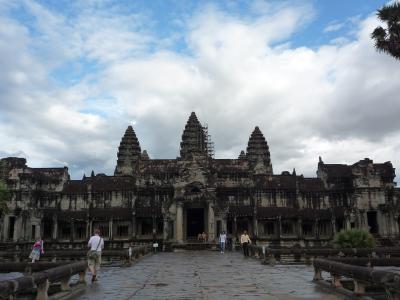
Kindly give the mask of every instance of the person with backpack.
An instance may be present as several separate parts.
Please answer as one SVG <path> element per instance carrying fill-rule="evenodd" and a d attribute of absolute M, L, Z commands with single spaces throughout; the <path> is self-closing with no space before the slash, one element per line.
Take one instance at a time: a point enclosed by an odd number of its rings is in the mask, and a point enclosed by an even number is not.
<path fill-rule="evenodd" d="M 104 247 L 104 242 L 103 238 L 100 237 L 100 232 L 99 228 L 94 230 L 94 234 L 89 240 L 88 245 L 89 249 L 88 254 L 88 267 L 92 274 L 92 282 L 98 281 L 97 280 L 97 271 L 99 270 L 101 262 L 101 254 L 102 250 Z"/>

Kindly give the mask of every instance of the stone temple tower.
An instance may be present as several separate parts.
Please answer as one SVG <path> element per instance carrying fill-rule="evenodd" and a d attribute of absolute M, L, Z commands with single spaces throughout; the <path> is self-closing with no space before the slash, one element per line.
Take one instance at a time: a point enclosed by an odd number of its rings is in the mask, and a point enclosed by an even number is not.
<path fill-rule="evenodd" d="M 128 126 L 122 139 L 119 147 L 117 157 L 118 157 L 117 161 L 117 165 L 115 170 L 114 175 L 133 175 L 137 169 L 138 162 L 140 158 L 141 152 L 140 145 L 132 126 Z"/>
<path fill-rule="evenodd" d="M 202 126 L 198 120 L 196 114 L 192 112 L 188 120 L 182 135 L 182 141 L 180 145 L 181 146 L 180 155 L 182 158 L 186 158 L 193 154 L 207 155 L 207 145 L 206 136 Z"/>
<path fill-rule="evenodd" d="M 256 126 L 249 139 L 247 149 L 246 157 L 249 162 L 254 168 L 257 173 L 261 173 L 265 174 L 272 175 L 273 171 L 272 170 L 272 166 L 270 156 L 269 147 L 263 135 L 258 126 Z"/>

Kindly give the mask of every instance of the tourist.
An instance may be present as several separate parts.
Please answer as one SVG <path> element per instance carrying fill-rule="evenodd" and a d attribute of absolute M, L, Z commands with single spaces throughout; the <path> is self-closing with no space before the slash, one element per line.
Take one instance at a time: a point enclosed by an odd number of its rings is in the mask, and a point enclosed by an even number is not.
<path fill-rule="evenodd" d="M 200 243 L 203 239 L 202 234 L 203 233 L 199 233 L 197 238 Z"/>
<path fill-rule="evenodd" d="M 226 239 L 227 239 L 225 231 L 222 231 L 222 232 L 219 237 L 219 241 L 221 253 L 224 253 L 225 251 Z"/>
<path fill-rule="evenodd" d="M 242 246 L 244 255 L 245 257 L 249 256 L 249 253 L 248 246 L 251 242 L 249 235 L 248 235 L 246 230 L 245 229 L 242 235 L 241 234 L 240 242 Z"/>
<path fill-rule="evenodd" d="M 203 232 L 202 235 L 202 239 L 204 243 L 207 241 L 207 236 L 205 232 Z"/>
<path fill-rule="evenodd" d="M 99 270 L 101 262 L 101 252 L 104 247 L 104 241 L 100 236 L 100 230 L 95 228 L 94 233 L 94 234 L 90 239 L 88 243 L 88 247 L 91 249 L 88 252 L 88 267 L 92 274 L 92 282 L 98 281 L 97 280 L 97 271 Z"/>
<path fill-rule="evenodd" d="M 29 257 L 32 261 L 30 262 L 34 263 L 34 262 L 39 260 L 41 254 L 44 254 L 43 241 L 40 237 L 38 237 L 35 242 L 33 246 L 32 250 L 29 256 Z"/>

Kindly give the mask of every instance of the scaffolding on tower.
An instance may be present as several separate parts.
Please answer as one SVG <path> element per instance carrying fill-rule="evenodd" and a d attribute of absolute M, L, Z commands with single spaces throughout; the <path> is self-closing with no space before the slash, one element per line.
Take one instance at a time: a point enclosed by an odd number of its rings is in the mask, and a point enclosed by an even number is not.
<path fill-rule="evenodd" d="M 206 152 L 208 157 L 210 158 L 214 158 L 214 143 L 211 139 L 211 135 L 208 132 L 208 125 L 206 122 L 203 127 L 204 137 L 204 143 Z"/>

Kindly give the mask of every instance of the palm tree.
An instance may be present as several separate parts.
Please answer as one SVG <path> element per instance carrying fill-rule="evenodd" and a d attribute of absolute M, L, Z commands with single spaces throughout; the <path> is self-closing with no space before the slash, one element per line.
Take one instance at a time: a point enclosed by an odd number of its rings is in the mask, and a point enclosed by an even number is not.
<path fill-rule="evenodd" d="M 375 46 L 378 51 L 386 53 L 392 55 L 395 59 L 400 59 L 400 2 L 397 1 L 391 4 L 383 6 L 382 8 L 378 10 L 377 15 L 380 20 L 387 24 L 387 28 L 386 29 L 380 26 L 376 28 L 371 35 L 372 38 L 375 42 Z"/>

